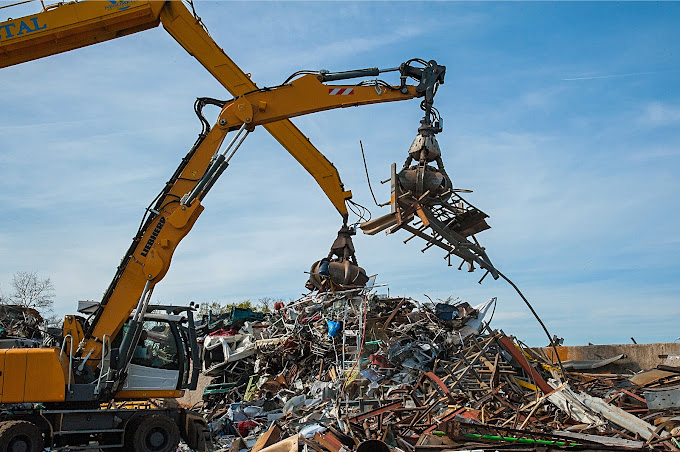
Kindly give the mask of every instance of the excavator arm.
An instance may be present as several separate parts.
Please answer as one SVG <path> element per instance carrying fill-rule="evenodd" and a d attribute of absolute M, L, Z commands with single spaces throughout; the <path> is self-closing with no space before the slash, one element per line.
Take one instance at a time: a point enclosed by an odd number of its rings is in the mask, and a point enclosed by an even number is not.
<path fill-rule="evenodd" d="M 238 129 L 244 123 L 252 127 L 259 125 L 265 125 L 285 119 L 331 109 L 365 105 L 370 104 L 411 99 L 417 96 L 416 86 L 406 86 L 403 90 L 398 87 L 387 87 L 377 84 L 354 86 L 339 86 L 323 84 L 319 79 L 324 75 L 307 74 L 287 84 L 274 88 L 259 90 L 236 99 L 227 104 L 220 114 L 218 121 L 220 128 Z"/>
<path fill-rule="evenodd" d="M 322 82 L 325 74 L 308 74 L 277 87 L 250 92 L 224 103 L 213 100 L 199 99 L 198 104 L 213 103 L 222 107 L 215 126 L 202 134 L 154 202 L 148 209 L 144 222 L 122 262 L 114 279 L 106 293 L 81 346 L 81 354 L 96 359 L 101 351 L 101 341 L 104 335 L 115 336 L 127 318 L 120 313 L 144 312 L 154 286 L 167 274 L 172 256 L 179 243 L 188 233 L 203 210 L 201 202 L 228 165 L 229 161 L 245 138 L 255 127 L 279 124 L 282 119 L 338 108 L 410 99 L 420 95 L 415 86 L 361 85 L 329 85 Z M 137 339 L 131 334 L 122 348 L 127 349 L 126 344 L 133 344 Z M 235 131 L 229 145 L 223 146 L 228 134 Z M 331 180 L 326 186 L 333 186 Z M 134 331 L 134 326 L 127 331 Z"/>
<path fill-rule="evenodd" d="M 236 97 L 259 90 L 257 86 L 224 52 L 214 41 L 200 24 L 200 20 L 192 15 L 181 2 L 167 2 L 161 12 L 160 18 L 164 28 L 185 50 L 197 59 L 232 96 Z M 308 172 L 320 186 L 331 202 L 343 217 L 347 215 L 345 200 L 351 197 L 351 192 L 345 191 L 337 169 L 310 141 L 294 124 L 286 118 L 276 123 L 268 123 L 265 128 Z"/>

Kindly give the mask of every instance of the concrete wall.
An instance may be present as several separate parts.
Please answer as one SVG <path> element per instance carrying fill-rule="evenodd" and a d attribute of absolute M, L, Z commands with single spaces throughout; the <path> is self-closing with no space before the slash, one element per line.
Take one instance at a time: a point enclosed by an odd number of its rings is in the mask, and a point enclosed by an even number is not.
<path fill-rule="evenodd" d="M 567 346 L 557 347 L 558 355 L 562 361 L 573 360 L 600 360 L 613 357 L 620 354 L 626 354 L 624 358 L 604 367 L 592 370 L 592 373 L 601 373 L 605 372 L 618 373 L 627 373 L 654 368 L 658 365 L 663 364 L 665 355 L 680 355 L 680 342 L 672 343 L 630 344 L 595 345 L 579 346 Z M 552 348 L 544 347 L 540 349 L 554 362 L 554 352 Z M 679 366 L 679 363 L 669 363 L 669 365 Z"/>

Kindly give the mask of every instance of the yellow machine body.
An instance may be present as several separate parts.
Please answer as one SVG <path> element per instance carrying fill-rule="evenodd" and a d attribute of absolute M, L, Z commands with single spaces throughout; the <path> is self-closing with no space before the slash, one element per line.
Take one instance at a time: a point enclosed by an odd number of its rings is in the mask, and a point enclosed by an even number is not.
<path fill-rule="evenodd" d="M 47 402 L 64 402 L 68 371 L 68 357 L 64 353 L 60 362 L 60 348 L 15 348 L 0 350 L 0 399 L 0 403 Z"/>
<path fill-rule="evenodd" d="M 28 16 L 0 23 L 0 68 L 18 64 L 47 56 L 56 54 L 112 39 L 154 27 L 159 24 L 159 14 L 165 2 L 133 1 L 118 2 L 89 1 L 69 3 Z"/>

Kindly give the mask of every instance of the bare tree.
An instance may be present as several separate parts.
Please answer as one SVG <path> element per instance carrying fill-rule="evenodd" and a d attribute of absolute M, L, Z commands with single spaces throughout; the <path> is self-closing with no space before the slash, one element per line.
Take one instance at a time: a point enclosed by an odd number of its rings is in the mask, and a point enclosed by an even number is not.
<path fill-rule="evenodd" d="M 206 315 L 210 312 L 212 312 L 212 315 L 219 315 L 231 311 L 231 305 L 224 305 L 216 301 L 208 303 L 201 303 L 199 308 L 198 313 L 199 318 Z"/>
<path fill-rule="evenodd" d="M 287 300 L 281 297 L 263 297 L 258 300 L 258 303 L 262 312 L 271 312 L 274 308 L 276 304 L 280 302 L 284 304 L 288 301 L 289 302 L 294 300 Z"/>
<path fill-rule="evenodd" d="M 22 272 L 20 271 L 13 274 L 12 285 L 14 291 L 4 302 L 38 310 L 38 311 L 47 312 L 51 311 L 54 303 L 54 288 L 49 277 L 44 279 L 39 278 L 36 272 Z"/>

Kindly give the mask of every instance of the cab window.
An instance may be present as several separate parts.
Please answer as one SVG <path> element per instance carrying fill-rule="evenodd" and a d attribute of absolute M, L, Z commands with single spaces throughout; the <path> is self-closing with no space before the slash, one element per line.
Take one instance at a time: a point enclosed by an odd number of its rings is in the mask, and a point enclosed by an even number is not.
<path fill-rule="evenodd" d="M 177 345 L 170 326 L 167 322 L 148 320 L 144 321 L 143 330 L 134 352 L 131 363 L 153 368 L 175 370 L 179 370 L 179 361 Z"/>

